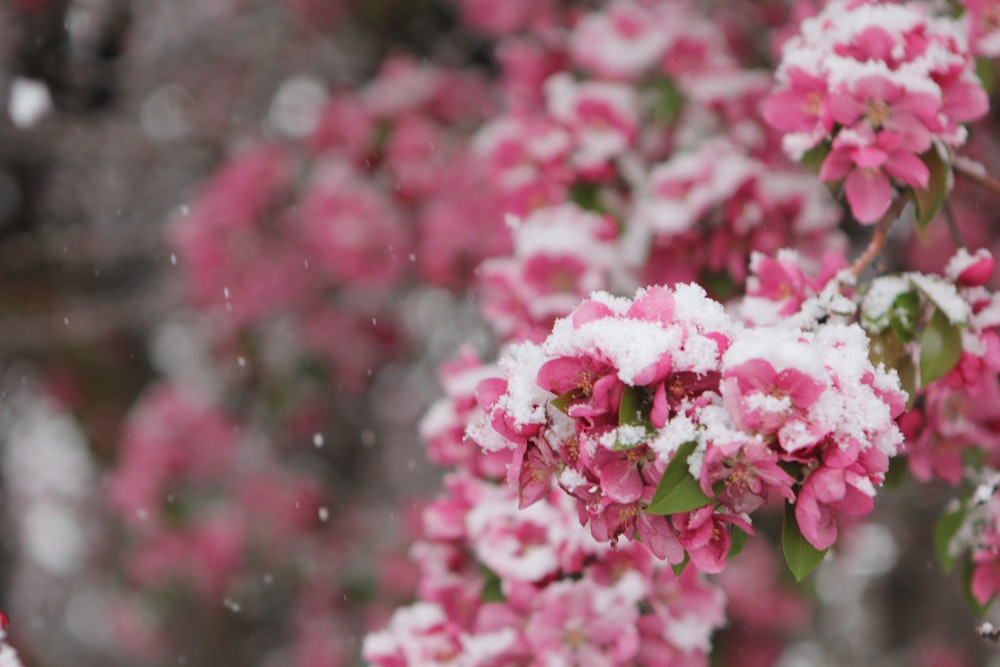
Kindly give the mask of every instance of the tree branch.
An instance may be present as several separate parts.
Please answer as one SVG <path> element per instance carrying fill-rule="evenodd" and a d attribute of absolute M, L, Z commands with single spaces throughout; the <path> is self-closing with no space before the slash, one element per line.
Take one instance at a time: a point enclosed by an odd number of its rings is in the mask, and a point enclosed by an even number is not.
<path fill-rule="evenodd" d="M 955 156 L 952 167 L 955 174 L 968 180 L 992 192 L 993 194 L 1000 195 L 1000 181 L 990 176 L 982 165 L 970 159 L 960 156 Z"/>
<path fill-rule="evenodd" d="M 855 261 L 850 268 L 850 272 L 856 279 L 880 253 L 887 239 L 889 229 L 899 216 L 912 197 L 912 191 L 908 189 L 897 198 L 876 225 L 873 235 L 866 249 Z"/>

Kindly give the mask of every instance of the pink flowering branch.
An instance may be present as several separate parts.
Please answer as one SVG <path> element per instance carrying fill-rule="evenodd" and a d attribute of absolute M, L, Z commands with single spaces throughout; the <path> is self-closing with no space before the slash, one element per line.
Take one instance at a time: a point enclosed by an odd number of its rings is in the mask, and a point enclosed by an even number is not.
<path fill-rule="evenodd" d="M 866 249 L 855 261 L 850 268 L 850 274 L 857 278 L 880 253 L 888 237 L 888 231 L 912 197 L 912 191 L 908 190 L 896 199 L 877 224 L 871 239 Z"/>

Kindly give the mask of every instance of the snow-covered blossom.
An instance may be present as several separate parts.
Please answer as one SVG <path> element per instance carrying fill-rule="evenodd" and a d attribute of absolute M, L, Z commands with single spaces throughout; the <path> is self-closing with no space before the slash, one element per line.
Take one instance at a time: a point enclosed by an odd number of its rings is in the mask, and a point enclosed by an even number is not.
<path fill-rule="evenodd" d="M 519 485 L 523 505 L 531 503 L 552 480 L 578 501 L 582 517 L 596 539 L 616 544 L 619 537 L 640 537 L 659 557 L 678 563 L 683 549 L 698 568 L 711 572 L 722 570 L 729 547 L 728 524 L 751 531 L 749 514 L 771 497 L 794 501 L 801 533 L 819 550 L 835 541 L 837 514 L 867 514 L 876 489 L 903 440 L 893 421 L 904 406 L 896 377 L 868 362 L 868 339 L 859 326 L 828 323 L 811 332 L 771 327 L 744 328 L 736 323 L 697 286 L 679 285 L 673 291 L 658 286 L 639 290 L 633 300 L 597 293 L 560 321 L 540 345 L 525 344 L 501 365 L 505 377 L 484 381 L 480 389 L 483 425 L 469 431 L 477 439 L 490 423 L 514 453 L 508 479 Z M 665 517 L 646 513 L 665 469 L 684 443 L 696 444 L 686 464 L 706 495 L 702 507 Z M 484 447 L 503 446 L 484 438 Z M 791 475 L 779 462 L 798 471 Z"/>
<path fill-rule="evenodd" d="M 960 23 L 947 16 L 939 16 L 921 2 L 896 3 L 873 0 L 833 0 L 818 15 L 802 22 L 799 35 L 785 43 L 777 78 L 781 88 L 766 101 L 761 111 L 768 122 L 784 134 L 784 148 L 797 159 L 811 149 L 822 149 L 825 154 L 820 171 L 822 181 L 845 181 L 846 195 L 855 218 L 863 223 L 875 223 L 888 209 L 893 196 L 893 183 L 922 190 L 928 187 L 928 169 L 919 157 L 935 142 L 952 148 L 962 145 L 968 136 L 961 124 L 982 117 L 988 110 L 988 99 L 975 72 L 974 61 Z"/>

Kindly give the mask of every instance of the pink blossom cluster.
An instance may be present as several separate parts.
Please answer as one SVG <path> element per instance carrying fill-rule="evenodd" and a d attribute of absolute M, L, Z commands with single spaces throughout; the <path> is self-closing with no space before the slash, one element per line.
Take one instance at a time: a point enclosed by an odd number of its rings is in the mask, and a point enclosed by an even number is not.
<path fill-rule="evenodd" d="M 698 286 L 681 284 L 672 289 L 657 286 L 639 290 L 633 300 L 597 293 L 560 321 L 542 344 L 515 344 L 499 362 L 504 375 L 480 383 L 478 394 L 485 418 L 470 428 L 470 436 L 487 450 L 514 450 L 508 478 L 518 488 L 521 507 L 530 506 L 555 483 L 577 500 L 580 517 L 598 541 L 615 544 L 621 536 L 640 539 L 657 556 L 676 564 L 687 558 L 702 572 L 723 571 L 731 543 L 730 526 L 752 533 L 751 514 L 770 500 L 793 502 L 800 533 L 817 549 L 827 549 L 837 538 L 837 516 L 868 514 L 891 457 L 898 452 L 903 439 L 893 420 L 903 411 L 905 399 L 896 374 L 868 361 L 868 338 L 859 326 L 828 323 L 809 331 L 786 327 L 741 327 Z M 685 510 L 655 515 L 648 511 L 667 466 L 682 447 L 691 447 L 684 474 L 696 481 L 704 498 Z"/>
<path fill-rule="evenodd" d="M 470 283 L 473 269 L 483 258 L 509 250 L 509 231 L 504 227 L 486 171 L 469 150 L 465 128 L 477 125 L 492 104 L 490 92 L 475 74 L 418 64 L 404 57 L 387 61 L 378 76 L 362 90 L 335 94 L 320 111 L 317 129 L 299 145 L 272 142 L 240 150 L 216 173 L 201 193 L 173 219 L 170 233 L 193 305 L 211 315 L 223 349 L 248 332 L 258 348 L 267 351 L 279 322 L 285 351 L 292 339 L 312 362 L 320 361 L 347 387 L 360 388 L 371 371 L 397 350 L 400 342 L 392 295 L 417 280 L 457 290 Z"/>
<path fill-rule="evenodd" d="M 418 602 L 395 612 L 386 627 L 365 637 L 363 657 L 377 667 L 412 665 L 467 665 L 494 666 L 553 664 L 628 665 L 706 665 L 710 634 L 723 622 L 723 594 L 692 569 L 678 577 L 641 544 L 622 544 L 616 551 L 595 542 L 576 520 L 574 506 L 566 495 L 553 490 L 528 509 L 518 509 L 516 490 L 461 473 L 446 478 L 446 493 L 423 512 L 426 537 L 412 547 L 421 571 Z"/>
<path fill-rule="evenodd" d="M 920 293 L 930 310 L 940 310 L 956 328 L 953 364 L 945 374 L 917 390 L 915 404 L 900 420 L 900 426 L 907 438 L 906 451 L 911 472 L 922 481 L 937 479 L 958 485 L 967 475 L 965 456 L 976 448 L 991 466 L 1000 465 L 1000 386 L 997 381 L 1000 369 L 1000 296 L 984 287 L 994 271 L 994 259 L 984 248 L 974 253 L 961 249 L 948 263 L 944 278 L 913 273 L 876 279 L 861 305 L 870 332 L 883 335 L 892 318 L 897 317 L 900 295 Z M 907 345 L 908 353 L 921 358 L 921 363 L 932 363 L 922 358 L 919 341 Z"/>
<path fill-rule="evenodd" d="M 987 467 L 971 476 L 975 485 L 971 494 L 959 507 L 951 512 L 951 518 L 956 519 L 950 530 L 945 532 L 946 538 L 938 547 L 940 556 L 948 563 L 962 558 L 966 563 L 968 582 L 968 592 L 978 605 L 984 608 L 990 605 L 1000 591 L 1000 497 L 997 492 L 1000 487 L 1000 475 L 995 468 Z"/>
<path fill-rule="evenodd" d="M 1000 4 L 995 0 L 963 0 L 961 4 L 965 9 L 970 49 L 975 56 L 986 58 L 997 58 L 1000 54 Z"/>
<path fill-rule="evenodd" d="M 808 150 L 821 151 L 820 181 L 844 183 L 844 190 L 855 218 L 862 223 L 873 223 L 883 216 L 892 202 L 894 187 L 928 189 L 931 172 L 921 156 L 929 151 L 962 146 L 968 135 L 962 124 L 980 118 L 988 111 L 987 95 L 975 73 L 974 62 L 962 24 L 947 16 L 937 15 L 926 5 L 917 2 L 899 3 L 874 0 L 834 0 L 817 15 L 802 22 L 799 34 L 785 43 L 777 77 L 780 88 L 763 105 L 764 118 L 784 135 L 784 147 L 789 154 L 800 159 Z"/>
<path fill-rule="evenodd" d="M 642 283 L 669 283 L 702 279 L 706 271 L 727 275 L 739 285 L 747 276 L 747 261 L 753 251 L 771 255 L 783 248 L 794 247 L 804 256 L 817 258 L 825 252 L 844 252 L 846 243 L 837 226 L 841 213 L 825 189 L 807 175 L 757 160 L 726 139 L 702 142 L 695 150 L 679 153 L 651 169 L 637 198 L 622 241 L 629 262 L 641 264 Z"/>
<path fill-rule="evenodd" d="M 556 318 L 594 289 L 626 294 L 640 284 L 703 281 L 717 295 L 730 295 L 747 276 L 746 265 L 751 252 L 771 253 L 793 246 L 809 259 L 846 249 L 844 237 L 835 229 L 842 215 L 827 190 L 773 150 L 774 137 L 756 112 L 770 85 L 767 73 L 743 69 L 712 18 L 689 2 L 650 3 L 621 0 L 580 16 L 564 36 L 544 31 L 509 40 L 500 50 L 507 110 L 478 131 L 473 148 L 489 173 L 504 212 L 516 216 L 514 253 L 483 262 L 477 281 L 484 314 L 505 340 L 540 340 Z M 542 230 L 576 224 L 588 241 L 576 251 L 562 238 Z M 570 215 L 569 201 L 590 211 Z"/>
<path fill-rule="evenodd" d="M 508 217 L 514 238 L 514 251 L 509 255 L 486 259 L 478 269 L 478 293 L 482 302 L 481 310 L 496 332 L 507 340 L 541 340 L 551 329 L 556 319 L 565 315 L 592 291 L 605 289 L 614 284 L 629 283 L 620 256 L 617 225 L 611 217 L 587 211 L 573 203 L 538 209 L 523 219 Z"/>
<path fill-rule="evenodd" d="M 301 576 L 312 583 L 300 590 L 290 589 L 290 605 L 294 612 L 286 619 L 297 656 L 290 664 L 302 667 L 339 664 L 343 651 L 330 632 L 344 625 L 343 610 L 328 601 L 342 599 L 339 590 L 346 556 L 334 542 L 355 531 L 349 507 L 335 512 L 332 500 L 317 472 L 277 464 L 277 458 L 263 447 L 262 434 L 247 432 L 219 406 L 188 387 L 165 385 L 146 391 L 129 416 L 117 466 L 105 481 L 108 503 L 124 524 L 119 549 L 125 574 L 132 589 L 150 594 L 179 589 L 190 599 L 216 608 L 223 600 L 233 613 L 255 604 L 256 588 L 288 588 L 292 580 Z M 151 615 L 134 599 L 123 597 L 108 609 L 111 627 L 132 650 L 150 660 L 159 659 L 170 645 L 169 632 L 159 615 Z"/>
<path fill-rule="evenodd" d="M 825 253 L 818 266 L 804 258 L 795 250 L 784 248 L 772 256 L 761 253 L 752 253 L 749 264 L 749 275 L 746 284 L 746 293 L 739 301 L 739 311 L 749 325 L 775 325 L 799 312 L 808 300 L 817 298 L 848 264 L 843 255 L 832 252 Z"/>

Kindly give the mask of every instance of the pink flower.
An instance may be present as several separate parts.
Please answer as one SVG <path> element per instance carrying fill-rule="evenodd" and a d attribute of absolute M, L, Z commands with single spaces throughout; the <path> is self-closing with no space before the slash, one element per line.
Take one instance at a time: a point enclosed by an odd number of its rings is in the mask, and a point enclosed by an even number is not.
<path fill-rule="evenodd" d="M 725 568 L 726 560 L 731 544 L 731 535 L 725 524 L 734 524 L 749 533 L 753 531 L 748 521 L 736 515 L 717 512 L 713 505 L 706 506 L 689 512 L 673 514 L 670 519 L 678 535 L 678 540 L 688 554 L 692 563 L 699 571 L 711 574 L 722 572 Z"/>
<path fill-rule="evenodd" d="M 835 89 L 830 95 L 830 106 L 833 120 L 846 127 L 853 127 L 860 119 L 874 131 L 887 130 L 899 136 L 901 143 L 910 152 L 921 153 L 927 150 L 931 143 L 931 131 L 939 129 L 937 118 L 940 106 L 940 100 L 932 93 L 910 91 L 884 75 L 874 74 L 854 80 Z"/>
<path fill-rule="evenodd" d="M 613 588 L 600 587 L 587 578 L 576 581 L 561 581 L 551 585 L 540 593 L 537 604 L 526 625 L 524 635 L 539 665 L 567 664 L 582 667 L 606 667 L 629 664 L 639 647 L 639 637 L 636 629 L 637 611 L 635 605 Z"/>
<path fill-rule="evenodd" d="M 795 502 L 795 515 L 800 531 L 809 543 L 819 550 L 826 549 L 836 541 L 837 531 L 836 516 L 841 513 L 856 516 L 860 516 L 870 513 L 873 507 L 874 486 L 859 464 L 843 468 L 823 466 L 812 471 L 806 479 Z"/>
<path fill-rule="evenodd" d="M 753 440 L 745 442 L 713 443 L 707 448 L 699 482 L 706 496 L 714 498 L 737 514 L 749 514 L 767 502 L 771 489 L 792 502 L 795 497 L 792 491 L 793 478 L 778 465 L 778 455 L 759 442 Z"/>
<path fill-rule="evenodd" d="M 792 66 L 787 69 L 788 87 L 771 95 L 762 105 L 762 114 L 767 123 L 779 131 L 787 133 L 804 133 L 812 137 L 812 145 L 831 132 L 834 124 L 828 95 L 826 78 L 811 74 L 802 69 Z"/>
<path fill-rule="evenodd" d="M 731 416 L 740 427 L 748 431 L 767 435 L 778 434 L 788 451 L 802 447 L 805 443 L 788 441 L 780 434 L 790 422 L 800 422 L 809 430 L 806 414 L 810 406 L 818 399 L 825 389 L 824 384 L 807 373 L 793 367 L 777 372 L 768 360 L 756 358 L 744 362 L 725 371 L 721 389 L 724 401 Z"/>
<path fill-rule="evenodd" d="M 537 385 L 559 396 L 569 395 L 570 399 L 565 410 L 569 416 L 586 420 L 590 427 L 598 423 L 617 423 L 619 405 L 625 389 L 624 383 L 618 378 L 616 369 L 608 362 L 589 356 L 582 357 L 560 357 L 547 362 L 538 370 Z"/>
<path fill-rule="evenodd" d="M 876 222 L 887 212 L 892 199 L 892 187 L 890 183 L 890 176 L 909 186 L 926 189 L 929 179 L 929 170 L 904 142 L 904 137 L 889 131 L 882 131 L 875 135 L 870 131 L 849 132 L 843 129 L 834 140 L 833 149 L 824 161 L 818 177 L 824 181 L 834 181 L 846 178 L 846 194 L 853 214 L 860 223 L 869 224 Z"/>

